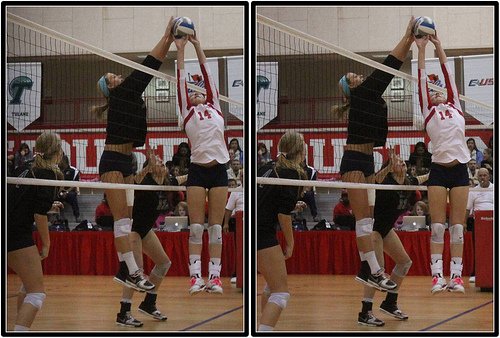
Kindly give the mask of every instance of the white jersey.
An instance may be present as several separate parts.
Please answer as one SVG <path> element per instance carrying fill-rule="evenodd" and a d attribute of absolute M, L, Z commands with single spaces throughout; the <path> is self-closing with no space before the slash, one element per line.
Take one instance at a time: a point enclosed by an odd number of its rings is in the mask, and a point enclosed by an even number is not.
<path fill-rule="evenodd" d="M 487 188 L 481 188 L 479 184 L 474 188 L 479 188 L 479 191 L 470 191 L 468 197 L 467 210 L 471 211 L 486 210 L 494 210 L 494 186 L 491 182 Z"/>
<path fill-rule="evenodd" d="M 219 163 L 224 164 L 229 161 L 229 155 L 224 135 L 224 118 L 220 107 L 219 98 L 219 94 L 208 67 L 204 64 L 200 64 L 206 88 L 206 103 L 192 106 L 189 100 L 187 87 L 184 69 L 178 69 L 178 79 L 177 84 L 178 98 L 178 102 L 183 125 L 191 145 L 191 162 L 203 164 L 208 163 L 215 160 Z"/>
<path fill-rule="evenodd" d="M 429 136 L 432 143 L 432 162 L 439 163 L 448 163 L 457 160 L 461 163 L 467 163 L 470 159 L 470 153 L 466 145 L 465 132 L 465 121 L 459 100 L 458 91 L 453 77 L 449 72 L 447 63 L 441 65 L 445 80 L 447 91 L 447 102 L 435 106 L 431 104 L 427 81 L 427 75 L 424 69 L 418 69 L 419 83 L 419 100 L 420 106 L 425 122 L 425 128 Z"/>

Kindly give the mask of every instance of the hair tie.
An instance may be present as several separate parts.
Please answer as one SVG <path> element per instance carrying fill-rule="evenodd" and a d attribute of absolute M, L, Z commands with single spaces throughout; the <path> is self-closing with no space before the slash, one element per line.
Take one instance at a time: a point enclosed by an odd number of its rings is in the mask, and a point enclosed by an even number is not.
<path fill-rule="evenodd" d="M 342 87 L 344 94 L 348 97 L 350 97 L 350 88 L 348 84 L 348 81 L 346 75 L 344 75 L 339 81 L 339 83 Z"/>
<path fill-rule="evenodd" d="M 109 89 L 106 82 L 106 78 L 104 74 L 98 81 L 98 84 L 100 89 L 104 95 L 105 97 L 109 97 L 110 93 Z"/>
<path fill-rule="evenodd" d="M 37 156 L 38 155 L 42 157 L 44 156 L 44 153 L 36 152 L 35 150 L 34 155 L 35 156 Z"/>
<path fill-rule="evenodd" d="M 279 152 L 278 155 L 279 157 L 281 155 L 285 157 L 285 159 L 289 159 L 287 157 L 287 153 L 285 152 Z"/>

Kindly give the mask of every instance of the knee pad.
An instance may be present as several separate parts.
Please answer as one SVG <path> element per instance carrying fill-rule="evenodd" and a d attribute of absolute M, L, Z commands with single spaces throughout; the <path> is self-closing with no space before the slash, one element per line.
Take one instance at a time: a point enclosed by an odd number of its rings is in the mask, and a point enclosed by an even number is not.
<path fill-rule="evenodd" d="M 263 294 L 267 295 L 268 297 L 271 293 L 271 291 L 268 285 L 269 284 L 266 284 L 263 290 Z"/>
<path fill-rule="evenodd" d="M 373 230 L 373 219 L 371 218 L 365 218 L 358 221 L 356 221 L 355 229 L 356 233 L 356 237 L 360 237 L 367 236 L 371 235 L 371 234 Z"/>
<path fill-rule="evenodd" d="M 450 237 L 450 242 L 453 244 L 463 244 L 464 242 L 463 229 L 463 225 L 461 224 L 455 224 L 449 227 Z"/>
<path fill-rule="evenodd" d="M 436 243 L 444 243 L 444 236 L 445 228 L 443 224 L 439 223 L 432 223 L 431 226 L 431 242 Z"/>
<path fill-rule="evenodd" d="M 405 277 L 407 274 L 412 264 L 412 261 L 410 260 L 405 263 L 401 264 L 395 264 L 394 268 L 393 269 L 393 273 L 400 277 Z"/>
<path fill-rule="evenodd" d="M 154 274 L 159 277 L 164 277 L 167 273 L 173 262 L 169 261 L 168 262 L 155 265 L 151 271 L 152 274 Z"/>
<path fill-rule="evenodd" d="M 40 310 L 46 297 L 46 294 L 44 293 L 27 293 L 25 297 L 23 302 L 26 303 L 28 303 Z"/>
<path fill-rule="evenodd" d="M 222 244 L 222 229 L 221 225 L 217 224 L 213 225 L 208 228 L 209 239 L 209 243 L 212 244 Z"/>
<path fill-rule="evenodd" d="M 271 302 L 277 305 L 282 309 L 286 308 L 290 295 L 288 292 L 279 292 L 277 293 L 271 293 L 270 298 L 269 296 L 268 302 Z"/>
<path fill-rule="evenodd" d="M 196 244 L 202 244 L 203 234 L 204 229 L 203 225 L 194 223 L 196 224 L 190 224 L 190 230 L 189 243 Z"/>
<path fill-rule="evenodd" d="M 130 234 L 132 226 L 132 222 L 130 218 L 124 218 L 114 222 L 114 228 L 113 226 L 114 236 L 116 238 L 126 236 Z"/>

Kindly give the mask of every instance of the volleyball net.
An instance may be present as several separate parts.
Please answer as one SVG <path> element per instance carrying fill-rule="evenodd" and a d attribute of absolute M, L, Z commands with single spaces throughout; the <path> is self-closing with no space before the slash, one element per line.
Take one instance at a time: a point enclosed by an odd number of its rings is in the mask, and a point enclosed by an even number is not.
<path fill-rule="evenodd" d="M 154 76 L 142 94 L 147 110 L 148 133 L 144 147 L 134 149 L 138 170 L 142 168 L 150 149 L 165 162 L 170 161 L 182 142 L 188 143 L 187 135 L 178 127 L 178 113 L 176 81 L 175 72 L 175 46 L 173 46 L 159 71 L 141 65 L 146 56 L 139 53 L 125 53 L 120 56 L 7 12 L 5 46 L 6 62 L 5 66 L 6 88 L 5 104 L 7 116 L 7 155 L 13 155 L 23 142 L 34 152 L 35 141 L 42 132 L 56 133 L 61 137 L 64 154 L 68 156 L 71 165 L 80 171 L 81 182 L 75 182 L 75 186 L 94 188 L 118 188 L 114 185 L 99 183 L 98 166 L 105 145 L 106 131 L 106 116 L 100 118 L 91 112 L 92 107 L 106 104 L 106 100 L 97 87 L 97 81 L 103 74 L 112 73 L 128 76 L 135 69 Z M 225 119 L 227 144 L 234 137 L 244 144 L 244 111 L 243 98 L 244 56 L 229 57 L 209 58 L 212 73 L 220 91 L 221 106 Z M 186 60 L 186 69 L 188 89 L 205 93 L 203 77 L 197 60 Z M 128 189 L 161 190 L 182 190 L 186 188 L 129 185 Z M 235 79 L 239 80 L 240 92 L 232 91 L 226 82 Z M 8 178 L 8 183 L 43 184 L 34 180 L 20 181 L 16 178 Z M 51 185 L 63 185 L 62 181 Z"/>
<path fill-rule="evenodd" d="M 335 108 L 345 104 L 339 80 L 348 72 L 364 75 L 364 79 L 376 69 L 394 76 L 382 96 L 387 106 L 389 131 L 386 146 L 374 149 L 375 171 L 389 158 L 389 147 L 404 160 L 408 161 L 418 142 L 423 142 L 432 154 L 432 145 L 424 130 L 424 123 L 419 105 L 418 96 L 416 60 L 407 59 L 399 71 L 381 64 L 389 52 L 380 54 L 380 58 L 373 60 L 322 40 L 263 16 L 257 14 L 255 50 L 257 62 L 255 66 L 256 86 L 256 113 L 257 143 L 266 145 L 271 158 L 276 158 L 278 151 L 278 142 L 283 133 L 290 130 L 302 133 L 307 145 L 306 163 L 317 170 L 319 181 L 295 182 L 295 185 L 338 188 L 346 187 L 346 183 L 334 182 L 340 180 L 339 169 L 347 137 L 347 113 L 340 113 Z M 449 58 L 449 64 L 454 73 L 460 94 L 471 93 L 475 96 L 460 95 L 466 122 L 466 139 L 472 137 L 479 149 L 486 149 L 493 134 L 493 121 L 494 91 L 492 83 L 494 69 L 492 55 Z M 426 63 L 430 89 L 446 93 L 444 78 L 437 59 L 429 59 Z M 375 185 L 364 185 L 358 187 L 386 189 L 392 188 Z M 271 184 L 270 179 L 257 178 L 258 184 Z M 427 190 L 425 186 L 413 186 L 402 189 L 416 189 Z M 367 124 L 365 128 L 374 128 Z M 292 182 L 279 181 L 288 184 Z"/>

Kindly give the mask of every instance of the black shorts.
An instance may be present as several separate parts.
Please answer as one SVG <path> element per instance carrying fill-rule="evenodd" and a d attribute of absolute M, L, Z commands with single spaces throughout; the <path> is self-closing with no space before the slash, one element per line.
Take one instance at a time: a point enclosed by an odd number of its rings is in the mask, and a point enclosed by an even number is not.
<path fill-rule="evenodd" d="M 36 245 L 33 239 L 32 229 L 20 229 L 12 228 L 16 226 L 12 224 L 12 227 L 9 227 L 7 233 L 7 251 L 9 252 L 29 247 Z"/>
<path fill-rule="evenodd" d="M 188 176 L 186 184 L 187 187 L 192 186 L 203 187 L 209 189 L 216 187 L 228 187 L 228 180 L 226 168 L 225 164 L 218 164 L 211 167 L 206 167 L 191 163 L 188 170 Z"/>
<path fill-rule="evenodd" d="M 345 173 L 353 171 L 362 171 L 365 177 L 370 176 L 374 174 L 374 159 L 373 154 L 369 155 L 358 151 L 346 150 L 343 155 L 340 168 L 340 174 L 342 175 Z"/>
<path fill-rule="evenodd" d="M 467 168 L 467 165 L 461 163 L 456 165 L 452 167 L 446 167 L 432 162 L 430 169 L 429 178 L 427 182 L 427 186 L 440 186 L 451 189 L 455 187 L 468 186 L 469 184 L 469 180 Z"/>
<path fill-rule="evenodd" d="M 385 214 L 387 215 L 379 216 L 375 217 L 374 220 L 373 231 L 376 231 L 380 234 L 382 238 L 385 238 L 389 232 L 393 229 L 395 223 L 399 216 L 400 215 L 395 215 Z"/>
<path fill-rule="evenodd" d="M 139 234 L 141 239 L 145 239 L 143 238 L 150 232 L 156 219 L 156 218 L 153 220 L 149 219 L 143 220 L 140 221 L 142 222 L 136 222 L 134 218 L 131 230 Z"/>
<path fill-rule="evenodd" d="M 110 151 L 105 150 L 102 154 L 99 164 L 99 174 L 100 176 L 108 172 L 115 171 L 121 172 L 124 178 L 129 176 L 133 174 L 133 155 L 126 155 L 118 152 Z"/>
<path fill-rule="evenodd" d="M 273 229 L 269 227 L 258 227 L 257 232 L 257 250 L 260 250 L 279 245 L 276 234 L 276 229 Z"/>

